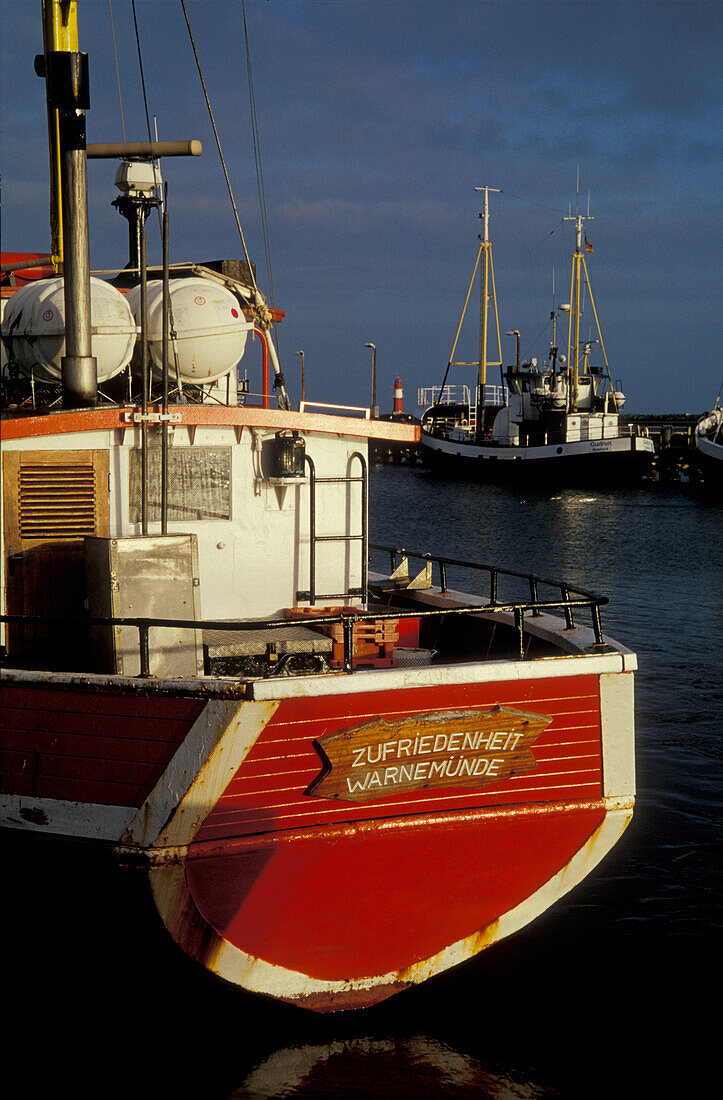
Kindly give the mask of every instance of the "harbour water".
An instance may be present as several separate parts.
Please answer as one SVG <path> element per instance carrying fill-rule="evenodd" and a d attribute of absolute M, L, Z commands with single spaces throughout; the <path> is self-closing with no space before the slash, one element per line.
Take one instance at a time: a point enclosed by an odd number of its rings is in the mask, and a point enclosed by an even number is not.
<path fill-rule="evenodd" d="M 599 868 L 541 920 L 456 970 L 370 1010 L 341 1016 L 318 1016 L 247 997 L 203 981 L 192 991 L 164 984 L 164 972 L 150 959 L 141 979 L 121 994 L 104 979 L 106 959 L 99 957 L 95 982 L 79 988 L 69 966 L 63 985 L 26 989 L 19 1030 L 61 1039 L 62 1059 L 34 1058 L 29 1078 L 73 1086 L 75 1095 L 131 1095 L 154 1098 L 368 1097 L 377 1100 L 436 1097 L 467 1098 L 639 1097 L 665 1085 L 669 1095 L 706 1096 L 706 1080 L 715 1058 L 722 926 L 720 836 L 723 667 L 720 639 L 723 616 L 723 509 L 682 486 L 623 491 L 525 490 L 440 480 L 418 467 L 374 469 L 371 486 L 372 542 L 502 565 L 565 580 L 610 596 L 603 617 L 604 630 L 639 654 L 636 687 L 638 798 L 633 824 Z"/>

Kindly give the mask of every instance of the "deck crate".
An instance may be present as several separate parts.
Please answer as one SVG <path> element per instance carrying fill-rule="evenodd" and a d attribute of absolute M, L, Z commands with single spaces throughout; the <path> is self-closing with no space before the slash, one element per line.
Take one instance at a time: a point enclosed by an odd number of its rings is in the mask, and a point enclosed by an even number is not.
<path fill-rule="evenodd" d="M 352 632 L 353 648 L 353 660 L 355 667 L 390 667 L 396 664 L 394 649 L 399 639 L 399 619 L 372 619 L 354 623 Z M 361 609 L 349 606 L 332 606 L 328 607 L 299 608 L 287 609 L 286 617 L 306 620 L 310 626 L 331 637 L 333 645 L 330 662 L 333 667 L 344 667 L 344 623 L 316 623 L 309 621 L 317 617 L 347 614 L 359 614 Z"/>

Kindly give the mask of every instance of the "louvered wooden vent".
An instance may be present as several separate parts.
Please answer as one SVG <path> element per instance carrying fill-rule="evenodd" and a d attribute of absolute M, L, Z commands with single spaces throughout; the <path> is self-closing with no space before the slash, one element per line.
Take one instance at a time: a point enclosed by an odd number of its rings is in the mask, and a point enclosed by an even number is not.
<path fill-rule="evenodd" d="M 2 454 L 4 539 L 5 553 L 8 558 L 47 543 L 62 543 L 82 540 L 86 535 L 109 537 L 109 453 L 105 450 L 86 450 L 46 451 L 7 451 Z"/>
<path fill-rule="evenodd" d="M 51 465 L 24 463 L 20 466 L 19 491 L 19 533 L 22 540 L 71 539 L 94 534 L 96 510 L 94 471 L 92 465 Z"/>

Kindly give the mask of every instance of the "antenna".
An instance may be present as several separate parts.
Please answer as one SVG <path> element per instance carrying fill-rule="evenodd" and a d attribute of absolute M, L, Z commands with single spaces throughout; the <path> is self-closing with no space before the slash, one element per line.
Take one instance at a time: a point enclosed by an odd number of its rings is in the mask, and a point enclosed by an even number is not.
<path fill-rule="evenodd" d="M 566 221 L 573 221 L 575 225 L 576 244 L 572 259 L 572 270 L 570 312 L 568 331 L 568 362 L 572 358 L 573 371 L 571 380 L 570 403 L 570 411 L 577 411 L 581 343 L 580 336 L 580 320 L 584 310 L 585 287 L 590 290 L 583 252 L 583 225 L 588 220 L 592 220 L 589 210 L 589 192 L 588 196 L 588 214 L 584 215 L 579 213 L 579 195 L 580 173 L 578 164 L 577 173 L 576 204 L 576 215 L 569 214 L 562 219 Z M 582 275 L 584 270 L 584 280 Z"/>
<path fill-rule="evenodd" d="M 502 189 L 498 189 L 485 185 L 485 186 L 473 188 L 477 192 L 484 192 L 485 195 L 483 213 L 479 215 L 484 220 L 484 232 L 483 239 L 485 243 L 489 243 L 489 192 L 502 193 Z"/>

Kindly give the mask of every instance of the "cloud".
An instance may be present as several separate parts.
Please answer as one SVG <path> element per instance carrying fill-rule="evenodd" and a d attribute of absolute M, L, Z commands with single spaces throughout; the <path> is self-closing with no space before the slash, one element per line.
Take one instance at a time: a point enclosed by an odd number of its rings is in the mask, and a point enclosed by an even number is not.
<path fill-rule="evenodd" d="M 492 233 L 503 324 L 545 341 L 553 267 L 559 285 L 567 276 L 572 240 L 563 215 L 574 202 L 579 165 L 583 206 L 590 187 L 596 247 L 592 274 L 610 354 L 631 364 L 630 407 L 651 408 L 662 394 L 672 407 L 708 404 L 719 383 L 710 349 L 720 344 L 720 52 L 723 11 L 718 3 L 657 0 L 558 0 L 363 0 L 246 2 L 277 304 L 288 312 L 279 336 L 284 348 L 307 347 L 317 384 L 337 388 L 337 399 L 357 400 L 357 374 L 340 377 L 339 362 L 366 364 L 365 339 L 379 343 L 380 360 L 404 371 L 407 391 L 432 382 L 449 349 L 476 250 L 481 183 L 503 190 L 493 201 Z M 200 161 L 167 161 L 173 258 L 237 256 L 241 249 L 179 4 L 137 4 L 150 113 L 163 137 L 201 137 L 205 149 Z M 40 46 L 38 10 L 23 0 L 2 0 L 3 247 L 46 248 L 48 228 L 43 86 L 31 69 Z M 240 3 L 186 2 L 247 241 L 261 272 L 264 266 Z M 82 48 L 89 51 L 91 72 L 90 140 L 119 140 L 120 112 L 107 4 L 78 5 Z M 90 171 L 93 263 L 120 262 L 126 247 L 126 226 L 111 207 L 114 169 L 109 165 Z M 128 139 L 146 136 L 134 34 L 122 25 L 128 11 L 113 5 Z M 655 389 L 637 364 L 655 363 Z"/>

